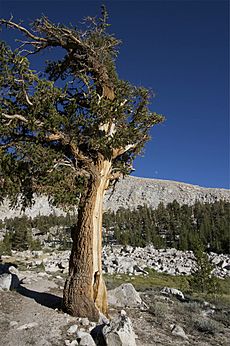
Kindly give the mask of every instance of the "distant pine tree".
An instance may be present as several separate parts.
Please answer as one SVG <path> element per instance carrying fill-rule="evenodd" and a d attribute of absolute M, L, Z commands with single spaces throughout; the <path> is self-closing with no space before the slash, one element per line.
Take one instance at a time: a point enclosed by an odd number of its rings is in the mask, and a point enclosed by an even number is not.
<path fill-rule="evenodd" d="M 204 293 L 213 294 L 220 293 L 220 287 L 218 283 L 217 279 L 212 273 L 214 267 L 210 262 L 207 253 L 204 252 L 204 247 L 203 247 L 201 242 L 197 242 L 196 249 L 194 249 L 194 253 L 196 260 L 196 269 L 193 274 L 191 279 L 190 280 L 190 285 L 193 290 L 196 291 Z"/>

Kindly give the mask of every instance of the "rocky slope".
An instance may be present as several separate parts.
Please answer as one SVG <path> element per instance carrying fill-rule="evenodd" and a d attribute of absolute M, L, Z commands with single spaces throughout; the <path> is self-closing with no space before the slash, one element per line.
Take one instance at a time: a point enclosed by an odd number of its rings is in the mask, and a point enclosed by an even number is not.
<path fill-rule="evenodd" d="M 105 209 L 108 210 L 108 209 L 116 211 L 120 207 L 135 209 L 139 205 L 143 205 L 145 204 L 155 209 L 161 201 L 166 204 L 177 200 L 179 204 L 186 204 L 190 205 L 194 204 L 196 200 L 203 202 L 211 203 L 222 199 L 230 202 L 230 191 L 226 189 L 210 188 L 206 188 L 194 185 L 178 182 L 165 180 L 131 177 L 133 176 L 120 180 L 117 184 L 115 189 L 112 194 L 109 190 L 105 197 Z M 59 209 L 50 206 L 46 197 L 36 198 L 36 202 L 31 209 L 26 210 L 26 215 L 33 217 L 37 216 L 40 212 L 41 215 L 48 215 L 52 213 L 59 215 L 65 213 Z M 6 200 L 5 203 L 0 206 L 0 219 L 8 218 L 17 216 L 21 213 L 19 209 L 15 210 L 10 209 L 9 203 Z"/>
<path fill-rule="evenodd" d="M 139 205 L 143 205 L 145 204 L 155 209 L 161 201 L 166 204 L 177 200 L 179 204 L 183 205 L 184 204 L 193 205 L 197 199 L 203 203 L 211 203 L 222 199 L 225 200 L 230 201 L 230 191 L 225 189 L 211 188 L 204 188 L 199 186 L 178 182 L 166 180 L 161 180 L 135 177 L 130 176 L 120 181 L 117 185 L 113 194 L 110 199 L 110 194 L 107 194 L 105 204 L 107 209 L 116 210 L 120 207 L 129 208 L 135 208 Z"/>
<path fill-rule="evenodd" d="M 117 274 L 140 275 L 148 275 L 147 268 L 162 273 L 173 275 L 189 275 L 196 269 L 195 258 L 192 251 L 187 251 L 183 252 L 173 248 L 169 249 L 156 249 L 151 245 L 144 247 L 146 248 L 116 245 L 110 246 L 111 245 L 103 247 L 102 255 L 102 268 L 104 273 L 111 275 Z M 24 251 L 12 251 L 12 257 L 8 256 L 1 256 L 4 261 L 11 261 L 15 259 L 23 263 L 26 263 L 27 268 L 33 269 L 42 268 L 49 273 L 57 273 L 61 270 L 64 274 L 68 273 L 70 250 L 60 251 L 51 248 L 50 252 L 36 251 L 32 251 L 28 250 Z M 230 278 L 230 255 L 218 254 L 212 252 L 208 254 L 209 259 L 213 266 L 213 275 L 214 275 L 220 278 Z"/>

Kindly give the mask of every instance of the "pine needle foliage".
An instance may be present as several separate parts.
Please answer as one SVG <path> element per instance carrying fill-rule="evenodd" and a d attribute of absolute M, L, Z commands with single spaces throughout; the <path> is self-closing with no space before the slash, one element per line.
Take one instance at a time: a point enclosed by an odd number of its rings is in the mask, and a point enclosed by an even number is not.
<path fill-rule="evenodd" d="M 29 29 L 21 24 L 5 19 L 0 20 L 0 25 L 17 30 L 23 37 L 14 51 L 4 42 L 0 42 L 0 156 L 1 160 L 0 175 L 1 200 L 8 196 L 14 206 L 19 201 L 25 207 L 32 203 L 34 193 L 42 193 L 48 195 L 52 203 L 58 205 L 74 205 L 78 203 L 79 196 L 92 173 L 93 167 L 100 158 L 112 161 L 111 184 L 121 175 L 129 174 L 132 170 L 133 160 L 142 150 L 146 142 L 150 139 L 149 130 L 155 125 L 163 121 L 163 116 L 151 111 L 149 107 L 152 95 L 149 89 L 132 85 L 128 82 L 120 79 L 116 70 L 116 60 L 120 41 L 108 31 L 108 14 L 104 6 L 100 17 L 87 17 L 83 24 L 76 27 L 53 23 L 45 16 L 34 21 Z M 63 58 L 46 62 L 45 71 L 35 71 L 30 66 L 31 55 L 56 48 L 63 51 Z"/>

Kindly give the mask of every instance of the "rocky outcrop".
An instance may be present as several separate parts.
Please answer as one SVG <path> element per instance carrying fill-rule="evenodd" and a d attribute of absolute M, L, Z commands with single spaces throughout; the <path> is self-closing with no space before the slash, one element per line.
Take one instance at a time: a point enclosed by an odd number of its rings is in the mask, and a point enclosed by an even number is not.
<path fill-rule="evenodd" d="M 225 189 L 213 188 L 207 188 L 175 181 L 141 178 L 129 176 L 124 179 L 121 179 L 117 184 L 115 189 L 112 194 L 109 190 L 105 197 L 105 210 L 111 209 L 110 210 L 115 211 L 121 207 L 129 209 L 134 209 L 139 205 L 143 205 L 145 204 L 150 207 L 155 208 L 162 202 L 166 204 L 177 200 L 179 204 L 183 205 L 184 204 L 192 205 L 197 200 L 204 203 L 212 203 L 222 199 L 230 202 L 230 191 Z M 48 215 L 54 213 L 57 215 L 66 215 L 63 210 L 50 206 L 46 197 L 42 196 L 35 198 L 35 203 L 31 208 L 26 208 L 26 214 L 32 218 L 38 215 Z M 0 207 L 0 219 L 15 217 L 20 215 L 20 208 L 11 210 L 9 201 L 6 200 Z"/>
<path fill-rule="evenodd" d="M 197 200 L 203 203 L 212 203 L 222 199 L 230 202 L 230 191 L 225 189 L 211 188 L 207 188 L 175 181 L 151 179 L 134 177 L 131 176 L 119 181 L 111 198 L 109 192 L 107 193 L 105 201 L 106 209 L 117 210 L 119 207 L 135 209 L 139 205 L 143 205 L 145 204 L 150 207 L 155 208 L 162 202 L 165 204 L 172 202 L 175 200 L 181 205 L 186 204 L 190 205 L 194 204 Z"/>

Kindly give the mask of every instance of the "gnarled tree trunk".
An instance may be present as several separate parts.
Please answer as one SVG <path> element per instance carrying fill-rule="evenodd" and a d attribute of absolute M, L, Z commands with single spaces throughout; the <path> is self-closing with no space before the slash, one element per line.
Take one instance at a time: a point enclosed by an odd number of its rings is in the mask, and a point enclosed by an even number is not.
<path fill-rule="evenodd" d="M 93 320 L 97 320 L 99 316 L 99 311 L 106 314 L 108 309 L 107 304 L 107 298 L 106 287 L 102 277 L 101 250 L 102 252 L 102 217 L 104 192 L 108 185 L 110 171 L 111 169 L 111 162 L 106 160 L 101 160 L 98 164 L 94 166 L 91 176 L 88 181 L 86 190 L 82 196 L 78 211 L 78 219 L 76 227 L 72 233 L 73 244 L 69 264 L 69 275 L 65 284 L 63 301 L 65 310 L 72 315 L 82 317 L 87 317 Z"/>

